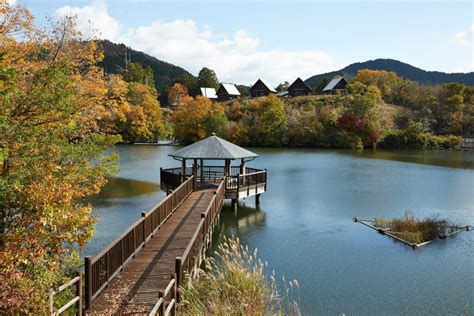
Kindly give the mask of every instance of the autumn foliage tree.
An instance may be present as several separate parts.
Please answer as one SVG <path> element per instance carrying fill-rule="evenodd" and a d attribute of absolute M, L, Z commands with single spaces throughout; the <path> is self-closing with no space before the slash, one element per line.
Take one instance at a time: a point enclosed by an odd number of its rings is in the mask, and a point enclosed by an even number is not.
<path fill-rule="evenodd" d="M 188 92 L 188 90 L 184 84 L 178 83 L 174 83 L 170 88 L 168 92 L 168 102 L 171 106 L 175 107 L 180 104 L 184 101 L 188 99 L 186 98 L 189 97 Z"/>
<path fill-rule="evenodd" d="M 184 99 L 182 103 L 178 105 L 171 119 L 174 128 L 175 136 L 182 142 L 187 144 L 197 141 L 215 133 L 222 137 L 227 137 L 228 126 L 227 128 L 228 120 L 223 105 L 218 103 L 213 104 L 208 98 L 199 96 L 195 98 L 189 97 Z"/>
<path fill-rule="evenodd" d="M 381 135 L 380 120 L 380 116 L 378 112 L 378 106 L 381 101 L 381 91 L 374 85 L 367 85 L 360 82 L 355 82 L 347 86 L 352 93 L 347 99 L 346 112 L 339 118 L 339 123 L 343 131 L 347 132 L 353 138 L 352 147 L 358 148 L 369 147 L 375 147 Z"/>
<path fill-rule="evenodd" d="M 51 29 L 41 30 L 34 26 L 33 17 L 29 11 L 19 6 L 11 7 L 3 1 L 0 5 L 0 48 L 1 64 L 0 145 L 1 153 L 0 165 L 0 314 L 45 314 L 47 294 L 52 286 L 57 286 L 78 260 L 78 251 L 92 236 L 94 219 L 90 214 L 91 206 L 81 202 L 83 198 L 98 192 L 115 168 L 114 157 L 103 155 L 103 149 L 119 139 L 105 132 L 113 130 L 111 113 L 115 113 L 116 102 L 109 98 L 107 81 L 102 70 L 96 65 L 102 56 L 93 41 L 84 41 L 74 29 L 74 20 L 69 18 L 59 21 Z"/>

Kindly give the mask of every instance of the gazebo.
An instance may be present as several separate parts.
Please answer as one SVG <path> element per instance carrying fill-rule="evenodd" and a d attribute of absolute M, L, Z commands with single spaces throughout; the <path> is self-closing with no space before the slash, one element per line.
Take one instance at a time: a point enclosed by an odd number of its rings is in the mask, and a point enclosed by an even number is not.
<path fill-rule="evenodd" d="M 189 177 L 194 175 L 194 189 L 211 185 L 217 185 L 224 180 L 225 188 L 225 198 L 230 199 L 235 203 L 238 199 L 250 196 L 255 196 L 258 204 L 260 194 L 266 191 L 267 171 L 248 167 L 247 168 L 246 163 L 255 159 L 258 155 L 248 150 L 238 146 L 219 137 L 214 132 L 212 136 L 192 144 L 168 155 L 181 162 L 181 167 L 166 169 L 161 169 L 160 175 L 161 181 L 161 189 L 169 193 L 177 187 Z M 240 162 L 238 166 L 232 166 L 232 162 L 236 160 Z M 224 166 L 214 165 L 220 161 L 224 161 Z"/>

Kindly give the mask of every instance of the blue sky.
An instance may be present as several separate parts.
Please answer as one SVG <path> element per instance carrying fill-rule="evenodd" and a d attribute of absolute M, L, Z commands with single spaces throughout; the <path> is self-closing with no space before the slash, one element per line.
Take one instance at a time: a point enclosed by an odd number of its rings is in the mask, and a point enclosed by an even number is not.
<path fill-rule="evenodd" d="M 262 77 L 275 84 L 285 80 L 291 81 L 298 76 L 305 78 L 314 74 L 338 69 L 350 63 L 378 58 L 394 58 L 424 69 L 451 72 L 462 72 L 473 71 L 473 6 L 471 1 L 364 1 L 186 1 L 182 0 L 168 1 L 155 0 L 107 1 L 103 0 L 83 1 L 66 1 L 16 0 L 28 8 L 41 20 L 46 16 L 59 16 L 73 13 L 79 15 L 78 26 L 88 36 L 92 28 L 100 30 L 95 36 L 125 43 L 135 49 L 142 50 L 156 57 L 183 67 L 195 74 L 204 66 L 215 69 L 220 80 L 249 84 L 258 77 Z"/>

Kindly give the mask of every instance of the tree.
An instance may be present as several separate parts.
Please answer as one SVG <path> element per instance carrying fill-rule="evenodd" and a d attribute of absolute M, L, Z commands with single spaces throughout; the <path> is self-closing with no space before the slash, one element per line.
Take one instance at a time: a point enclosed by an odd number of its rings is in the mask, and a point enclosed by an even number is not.
<path fill-rule="evenodd" d="M 288 90 L 288 88 L 290 85 L 288 81 L 283 82 L 285 83 L 281 83 L 277 86 L 276 91 L 281 92 Z"/>
<path fill-rule="evenodd" d="M 404 83 L 403 79 L 397 76 L 396 72 L 391 72 L 380 70 L 363 69 L 358 71 L 356 76 L 352 80 L 352 82 L 359 82 L 364 84 L 368 86 L 372 85 L 377 87 L 381 92 L 384 101 L 389 103 L 393 102 L 394 98 L 394 93 L 396 90 L 396 88 Z"/>
<path fill-rule="evenodd" d="M 315 92 L 320 93 L 322 93 L 324 88 L 325 88 L 330 81 L 330 79 L 328 78 L 323 78 L 317 83 L 316 84 L 314 88 Z"/>
<path fill-rule="evenodd" d="M 208 117 L 206 118 L 204 123 L 206 135 L 211 135 L 213 132 L 220 136 L 225 138 L 227 135 L 228 119 L 225 113 L 223 105 L 219 103 L 215 103 L 212 107 Z"/>
<path fill-rule="evenodd" d="M 258 114 L 255 120 L 255 124 L 253 125 L 257 138 L 253 141 L 257 141 L 256 144 L 264 146 L 281 146 L 286 143 L 285 135 L 287 122 L 285 115 L 284 104 L 279 98 L 272 94 L 263 99 L 257 106 L 256 110 Z"/>
<path fill-rule="evenodd" d="M 435 108 L 433 108 L 433 114 L 436 122 L 434 128 L 436 132 L 443 134 L 455 134 L 459 135 L 462 134 L 462 127 L 464 103 L 466 87 L 462 84 L 458 83 L 451 83 L 443 86 L 438 96 L 439 105 Z"/>
<path fill-rule="evenodd" d="M 130 63 L 124 72 L 123 77 L 125 81 L 130 82 L 135 82 L 145 84 L 155 89 L 154 77 L 153 72 L 150 66 L 143 68 L 142 64 L 136 63 Z"/>
<path fill-rule="evenodd" d="M 0 125 L 0 146 L 4 155 L 0 165 L 0 314 L 44 314 L 47 307 L 47 295 L 51 287 L 62 283 L 64 274 L 72 268 L 79 258 L 77 251 L 92 237 L 94 218 L 90 216 L 91 206 L 84 203 L 84 198 L 99 191 L 115 168 L 115 158 L 103 154 L 103 150 L 119 139 L 107 135 L 101 129 L 100 116 L 109 110 L 107 82 L 102 70 L 97 65 L 100 55 L 94 42 L 82 40 L 74 30 L 74 19 L 66 18 L 45 32 L 34 27 L 32 14 L 20 6 L 10 7 L 4 1 L 0 5 L 0 38 L 2 83 L 2 99 L 0 106 L 2 121 Z"/>
<path fill-rule="evenodd" d="M 131 142 L 144 141 L 144 142 L 157 141 L 164 132 L 164 126 L 162 113 L 160 105 L 157 99 L 157 94 L 155 88 L 139 83 L 129 83 L 128 88 L 128 96 L 131 106 L 127 118 L 126 128 L 123 134 L 125 139 Z"/>
<path fill-rule="evenodd" d="M 168 104 L 172 106 L 173 107 L 175 107 L 180 104 L 189 97 L 187 87 L 180 83 L 174 83 L 170 88 L 168 92 Z"/>
<path fill-rule="evenodd" d="M 176 109 L 172 119 L 174 125 L 175 135 L 180 141 L 187 143 L 191 143 L 199 140 L 214 133 L 219 135 L 225 137 L 227 133 L 227 129 L 228 119 L 222 105 L 218 103 L 214 104 L 208 99 L 204 97 L 199 96 L 195 98 L 187 97 Z"/>
<path fill-rule="evenodd" d="M 236 86 L 241 95 L 242 98 L 245 98 L 250 96 L 250 88 L 248 86 L 242 85 L 238 85 Z"/>
<path fill-rule="evenodd" d="M 348 85 L 348 89 L 351 91 L 351 95 L 347 97 L 346 110 L 339 120 L 339 124 L 342 130 L 346 131 L 352 139 L 352 146 L 357 148 L 364 147 L 375 147 L 381 136 L 380 116 L 377 105 L 381 102 L 381 92 L 376 86 L 372 85 L 368 86 L 360 82 L 356 81 Z"/>
<path fill-rule="evenodd" d="M 180 141 L 186 144 L 193 143 L 206 137 L 206 123 L 212 112 L 212 102 L 207 98 L 199 96 L 194 99 L 190 97 L 185 99 L 184 101 L 177 106 L 171 120 L 173 124 L 175 135 Z"/>
<path fill-rule="evenodd" d="M 199 88 L 198 78 L 197 78 L 190 74 L 183 74 L 173 83 L 179 83 L 185 86 L 187 89 L 188 94 L 193 97 L 197 96 L 199 93 Z"/>
<path fill-rule="evenodd" d="M 198 75 L 198 83 L 199 87 L 208 87 L 216 89 L 216 91 L 219 86 L 219 82 L 217 78 L 216 73 L 212 70 L 206 67 L 205 67 L 200 70 L 200 71 Z"/>

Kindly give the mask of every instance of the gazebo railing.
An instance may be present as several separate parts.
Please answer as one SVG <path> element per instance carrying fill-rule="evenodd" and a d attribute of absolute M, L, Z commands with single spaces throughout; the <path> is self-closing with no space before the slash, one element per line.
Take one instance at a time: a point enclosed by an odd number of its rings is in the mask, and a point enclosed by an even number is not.
<path fill-rule="evenodd" d="M 245 190 L 257 189 L 258 186 L 265 186 L 266 190 L 267 176 L 267 170 L 260 170 L 252 168 L 247 168 L 252 170 L 253 172 L 248 173 L 244 174 L 240 174 L 236 176 L 227 176 L 225 186 L 226 192 L 233 191 L 239 192 Z"/>
<path fill-rule="evenodd" d="M 232 166 L 230 170 L 231 174 L 225 178 L 225 168 L 222 166 L 205 166 L 202 167 L 198 166 L 196 180 L 199 182 L 219 182 L 225 180 L 225 188 L 226 192 L 232 191 L 239 192 L 243 190 L 249 190 L 258 186 L 266 185 L 266 170 L 263 170 L 249 167 L 245 167 L 245 172 L 240 174 L 240 166 Z M 177 168 L 161 169 L 161 189 L 168 192 L 179 186 L 183 182 L 192 175 L 192 167 L 187 167 L 185 176 L 182 173 L 182 168 Z"/>

